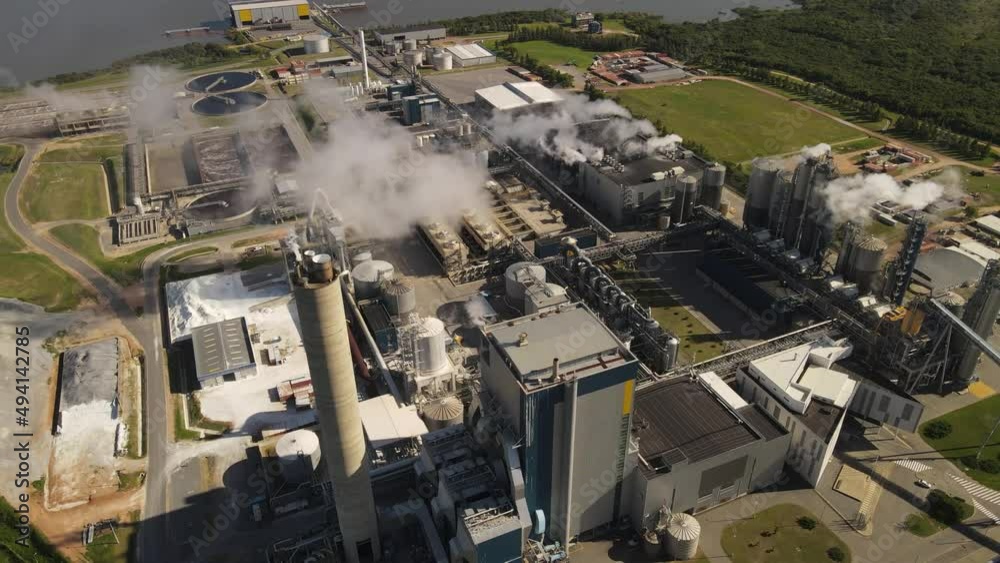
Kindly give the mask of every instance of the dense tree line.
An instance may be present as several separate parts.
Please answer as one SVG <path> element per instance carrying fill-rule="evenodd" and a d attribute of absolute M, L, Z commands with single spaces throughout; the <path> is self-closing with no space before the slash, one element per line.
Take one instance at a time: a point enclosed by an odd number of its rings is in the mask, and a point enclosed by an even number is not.
<path fill-rule="evenodd" d="M 827 86 L 833 91 L 982 140 L 1000 139 L 1000 111 L 996 111 L 1000 88 L 1000 2 L 976 0 L 799 0 L 801 9 L 766 11 L 751 8 L 738 10 L 740 18 L 723 22 L 668 24 L 654 17 L 631 14 L 624 17 L 626 25 L 641 35 L 648 47 L 697 64 L 712 66 L 741 63 L 753 67 L 777 69 Z"/>
<path fill-rule="evenodd" d="M 574 47 L 586 50 L 602 52 L 611 52 L 627 50 L 635 47 L 637 42 L 636 37 L 625 34 L 595 34 L 576 32 L 557 26 L 542 26 L 538 27 L 522 27 L 512 32 L 506 41 L 510 43 L 526 41 L 542 40 L 566 46 Z"/>
<path fill-rule="evenodd" d="M 563 23 L 569 20 L 569 13 L 560 9 L 544 9 L 546 10 L 515 11 L 496 13 L 450 19 L 439 20 L 425 24 L 414 25 L 408 27 L 423 27 L 427 25 L 438 25 L 446 28 L 449 35 L 471 35 L 490 32 L 506 32 L 515 30 L 517 26 L 522 24 L 542 22 Z"/>
<path fill-rule="evenodd" d="M 187 67 L 194 67 L 209 64 L 222 63 L 240 56 L 239 52 L 223 45 L 212 43 L 189 43 L 184 45 L 158 50 L 134 56 L 116 61 L 106 68 L 90 71 L 66 73 L 57 75 L 40 82 L 47 82 L 55 84 L 76 82 L 109 72 L 123 72 L 136 65 L 157 65 Z"/>
<path fill-rule="evenodd" d="M 574 84 L 574 79 L 572 75 L 560 71 L 550 66 L 543 64 L 529 54 L 521 54 L 513 47 L 509 45 L 504 45 L 499 52 L 500 56 L 516 63 L 541 77 L 545 82 L 558 87 L 571 88 Z"/>

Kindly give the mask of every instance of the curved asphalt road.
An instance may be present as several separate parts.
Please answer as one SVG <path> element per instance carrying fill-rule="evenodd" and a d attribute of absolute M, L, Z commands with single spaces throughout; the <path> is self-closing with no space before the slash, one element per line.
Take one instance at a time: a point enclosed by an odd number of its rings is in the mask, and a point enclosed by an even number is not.
<path fill-rule="evenodd" d="M 48 256 L 64 269 L 77 276 L 81 281 L 90 286 L 145 350 L 145 379 L 143 388 L 145 393 L 147 446 L 148 460 L 143 524 L 140 528 L 139 560 L 145 563 L 172 561 L 173 546 L 165 545 L 168 537 L 166 522 L 166 494 L 169 476 L 165 473 L 170 429 L 172 422 L 163 349 L 159 336 L 161 327 L 159 291 L 159 273 L 161 264 L 169 255 L 195 245 L 217 244 L 235 241 L 237 237 L 253 236 L 255 231 L 273 230 L 275 226 L 266 226 L 218 238 L 177 245 L 157 251 L 146 258 L 142 266 L 145 293 L 144 316 L 138 317 L 123 298 L 123 288 L 96 268 L 66 248 L 35 232 L 23 216 L 18 201 L 26 176 L 43 143 L 37 140 L 17 140 L 25 149 L 25 154 L 5 195 L 5 213 L 8 224 L 32 249 Z"/>

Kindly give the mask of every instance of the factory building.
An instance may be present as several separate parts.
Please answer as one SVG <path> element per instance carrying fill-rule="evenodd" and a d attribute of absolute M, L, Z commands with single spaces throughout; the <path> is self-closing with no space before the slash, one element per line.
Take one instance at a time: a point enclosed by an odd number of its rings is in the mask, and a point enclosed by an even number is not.
<path fill-rule="evenodd" d="M 622 225 L 637 221 L 640 212 L 657 212 L 667 199 L 676 193 L 675 189 L 685 177 L 691 177 L 693 193 L 686 192 L 675 213 L 675 222 L 684 222 L 685 218 L 690 216 L 697 199 L 698 179 L 691 174 L 700 174 L 688 160 L 678 160 L 659 155 L 642 157 L 625 163 L 608 156 L 598 162 L 583 162 L 578 165 L 577 190 L 612 225 Z"/>
<path fill-rule="evenodd" d="M 160 237 L 163 233 L 161 231 L 162 217 L 157 213 L 144 213 L 140 214 L 132 214 L 120 215 L 113 218 L 114 234 L 114 240 L 116 244 L 123 245 L 135 243 Z"/>
<path fill-rule="evenodd" d="M 484 391 L 521 446 L 517 451 L 519 466 L 523 468 L 525 496 L 536 532 L 566 544 L 579 534 L 619 520 L 629 508 L 623 494 L 635 382 L 639 363 L 629 351 L 583 304 L 575 304 L 483 328 L 479 362 Z M 595 494 L 595 482 L 602 489 Z"/>
<path fill-rule="evenodd" d="M 433 122 L 440 113 L 442 105 L 439 98 L 434 94 L 421 94 L 419 95 L 409 96 L 402 98 L 402 124 L 407 126 L 420 123 Z"/>
<path fill-rule="evenodd" d="M 61 112 L 56 115 L 56 124 L 60 134 L 66 136 L 104 131 L 112 129 L 125 128 L 129 126 L 131 122 L 130 110 L 125 106 L 120 106 L 94 110 L 88 110 Z"/>
<path fill-rule="evenodd" d="M 669 81 L 681 80 L 689 76 L 687 72 L 682 69 L 660 64 L 652 64 L 644 67 L 625 70 L 625 76 L 632 81 L 641 84 L 646 84 Z"/>
<path fill-rule="evenodd" d="M 191 332 L 191 340 L 193 345 L 196 377 L 202 388 L 220 385 L 228 378 L 238 380 L 256 375 L 257 368 L 245 318 L 240 318 L 194 327 Z"/>
<path fill-rule="evenodd" d="M 374 35 L 377 42 L 382 45 L 386 45 L 404 42 L 410 40 L 418 42 L 426 42 L 436 40 L 443 39 L 447 36 L 446 28 L 437 26 L 415 26 L 409 28 L 374 31 Z"/>
<path fill-rule="evenodd" d="M 308 0 L 229 0 L 234 26 L 239 29 L 278 24 L 293 24 L 297 22 L 310 22 L 310 9 Z"/>
<path fill-rule="evenodd" d="M 487 64 L 494 64 L 497 60 L 495 54 L 486 49 L 482 45 L 475 43 L 455 45 L 445 47 L 446 52 L 451 53 L 453 65 L 458 68 L 475 66 Z"/>
<path fill-rule="evenodd" d="M 478 107 L 487 112 L 498 111 L 504 112 L 515 111 L 522 111 L 529 108 L 533 110 L 542 108 L 563 101 L 561 96 L 538 82 L 509 82 L 478 90 L 475 93 L 475 102 Z"/>
<path fill-rule="evenodd" d="M 817 485 L 831 457 L 847 413 L 859 384 L 845 372 L 833 369 L 835 363 L 850 356 L 854 348 L 846 339 L 837 341 L 824 337 L 819 340 L 792 348 L 770 356 L 751 361 L 747 367 L 737 370 L 735 387 L 743 399 L 760 406 L 767 415 L 791 435 L 791 441 L 785 462 L 813 486 Z"/>
<path fill-rule="evenodd" d="M 630 479 L 632 523 L 637 529 L 651 528 L 650 523 L 662 507 L 673 513 L 684 512 L 697 513 L 775 483 L 782 475 L 786 453 L 790 444 L 790 434 L 772 420 L 757 406 L 745 401 L 713 372 L 706 372 L 695 378 L 676 378 L 644 388 L 636 393 L 632 435 L 638 442 L 638 464 Z"/>

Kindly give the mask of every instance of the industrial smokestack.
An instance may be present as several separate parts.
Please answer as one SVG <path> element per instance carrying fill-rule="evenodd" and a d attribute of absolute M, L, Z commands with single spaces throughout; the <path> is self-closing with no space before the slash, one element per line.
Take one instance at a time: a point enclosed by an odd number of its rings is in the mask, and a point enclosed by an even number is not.
<path fill-rule="evenodd" d="M 368 74 L 368 68 L 367 55 L 364 32 L 363 28 L 359 28 L 358 33 L 358 38 L 360 45 L 364 79 L 364 85 L 366 93 L 370 90 L 370 80 Z"/>
<path fill-rule="evenodd" d="M 333 486 L 334 497 L 346 560 L 350 563 L 371 559 L 378 560 L 381 554 L 376 511 L 369 473 L 365 440 L 358 401 L 340 278 L 334 270 L 332 258 L 325 253 L 303 259 L 296 274 L 294 295 L 301 324 L 301 333 L 315 395 L 316 412 L 320 425 L 324 458 Z"/>

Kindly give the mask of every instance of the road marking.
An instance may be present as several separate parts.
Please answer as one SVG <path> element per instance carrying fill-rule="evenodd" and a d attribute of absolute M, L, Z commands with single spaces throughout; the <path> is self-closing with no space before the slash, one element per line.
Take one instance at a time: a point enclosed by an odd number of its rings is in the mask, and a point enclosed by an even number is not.
<path fill-rule="evenodd" d="M 974 481 L 949 474 L 957 482 L 971 495 L 977 499 L 996 504 L 1000 504 L 1000 492 L 994 490 L 984 486 Z"/>
<path fill-rule="evenodd" d="M 915 473 L 919 473 L 931 469 L 931 467 L 927 465 L 917 461 L 913 460 L 896 460 L 895 463 L 900 466 L 910 470 Z"/>
<path fill-rule="evenodd" d="M 990 511 L 988 510 L 976 500 L 973 500 L 973 504 L 976 509 L 977 510 L 987 517 L 992 521 L 998 521 L 998 517 Z"/>

